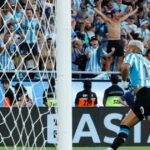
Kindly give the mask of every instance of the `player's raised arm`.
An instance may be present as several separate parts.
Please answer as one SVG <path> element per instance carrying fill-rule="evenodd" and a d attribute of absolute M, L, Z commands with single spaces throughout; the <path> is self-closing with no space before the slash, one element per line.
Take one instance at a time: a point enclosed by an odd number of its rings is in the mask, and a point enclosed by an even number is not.
<path fill-rule="evenodd" d="M 121 16 L 121 21 L 123 21 L 127 19 L 129 19 L 127 18 L 133 15 L 137 12 L 139 7 L 136 7 L 136 9 L 128 13 L 122 17 Z"/>

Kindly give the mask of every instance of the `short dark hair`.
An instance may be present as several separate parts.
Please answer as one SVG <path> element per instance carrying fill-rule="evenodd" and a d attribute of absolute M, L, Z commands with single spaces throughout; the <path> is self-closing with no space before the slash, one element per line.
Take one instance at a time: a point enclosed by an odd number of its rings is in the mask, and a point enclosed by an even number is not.
<path fill-rule="evenodd" d="M 97 37 L 95 36 L 94 36 L 90 38 L 90 42 L 92 41 L 96 41 L 94 40 L 98 41 Z"/>
<path fill-rule="evenodd" d="M 27 11 L 31 11 L 33 15 L 34 12 L 32 8 L 27 8 L 26 11 L 27 13 Z"/>
<path fill-rule="evenodd" d="M 27 92 L 27 91 L 23 84 L 17 83 L 18 84 L 11 86 L 14 87 L 15 90 L 23 91 L 24 93 Z"/>
<path fill-rule="evenodd" d="M 52 38 L 50 37 L 48 37 L 47 40 L 51 40 L 52 42 Z"/>
<path fill-rule="evenodd" d="M 3 84 L 9 84 L 10 83 L 8 79 L 2 79 L 1 82 Z"/>
<path fill-rule="evenodd" d="M 91 89 L 92 84 L 90 80 L 86 80 L 82 83 L 84 83 L 84 89 Z"/>
<path fill-rule="evenodd" d="M 7 24 L 8 28 L 9 28 L 14 25 L 12 22 L 10 22 Z"/>
<path fill-rule="evenodd" d="M 113 84 L 117 84 L 119 81 L 118 75 L 114 74 L 112 74 L 110 78 L 110 79 L 112 83 Z"/>

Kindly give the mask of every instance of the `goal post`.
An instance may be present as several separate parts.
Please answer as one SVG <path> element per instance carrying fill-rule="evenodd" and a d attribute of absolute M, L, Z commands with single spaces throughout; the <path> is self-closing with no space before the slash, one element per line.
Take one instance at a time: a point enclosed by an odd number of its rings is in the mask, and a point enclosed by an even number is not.
<path fill-rule="evenodd" d="M 71 75 L 71 0 L 57 0 L 56 5 L 56 47 L 57 53 L 56 57 L 57 65 L 57 77 L 56 88 L 56 92 L 58 103 L 58 150 L 72 150 L 72 116 L 71 95 L 71 80 L 72 82 Z"/>

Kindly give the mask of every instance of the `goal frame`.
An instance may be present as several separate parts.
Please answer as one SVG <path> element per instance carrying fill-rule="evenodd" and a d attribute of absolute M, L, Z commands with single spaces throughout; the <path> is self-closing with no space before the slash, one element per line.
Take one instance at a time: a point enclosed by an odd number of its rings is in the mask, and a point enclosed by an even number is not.
<path fill-rule="evenodd" d="M 72 79 L 71 70 L 71 0 L 57 0 L 56 3 L 56 63 L 57 74 L 56 89 L 56 96 L 58 103 L 58 141 L 57 150 L 72 150 L 72 113 L 71 96 L 72 92 L 71 91 L 71 83 Z"/>

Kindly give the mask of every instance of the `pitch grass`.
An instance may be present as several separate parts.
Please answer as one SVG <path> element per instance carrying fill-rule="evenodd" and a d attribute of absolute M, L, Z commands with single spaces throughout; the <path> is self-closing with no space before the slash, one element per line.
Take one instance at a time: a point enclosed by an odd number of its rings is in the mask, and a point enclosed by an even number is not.
<path fill-rule="evenodd" d="M 138 146 L 140 147 L 122 147 L 117 150 L 150 150 L 150 147 L 142 147 Z M 93 148 L 75 148 L 72 150 L 105 150 L 108 148 L 104 147 L 97 147 Z"/>
<path fill-rule="evenodd" d="M 77 148 L 73 148 L 73 150 L 105 150 L 108 148 L 104 147 L 92 147 L 94 148 L 90 147 L 75 147 Z M 117 150 L 150 150 L 150 147 L 143 147 L 139 146 L 137 147 L 122 147 Z M 51 150 L 56 150 L 56 148 L 25 148 L 25 149 L 18 147 L 17 150 Z M 11 147 L 6 148 L 2 147 L 0 147 L 0 150 L 15 150 L 17 149 L 15 149 Z"/>

